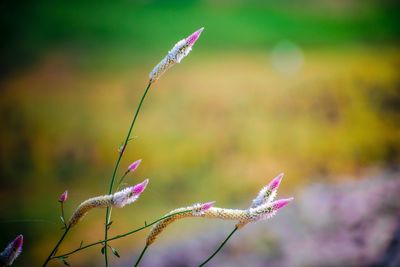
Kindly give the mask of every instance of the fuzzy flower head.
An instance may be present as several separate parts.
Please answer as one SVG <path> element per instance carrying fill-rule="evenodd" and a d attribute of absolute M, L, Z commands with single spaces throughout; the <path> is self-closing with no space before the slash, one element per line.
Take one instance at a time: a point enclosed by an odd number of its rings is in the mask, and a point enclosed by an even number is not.
<path fill-rule="evenodd" d="M 115 193 L 113 196 L 112 201 L 115 206 L 121 208 L 128 204 L 130 204 L 137 200 L 142 192 L 144 191 L 149 181 L 148 178 L 141 183 L 138 184 L 134 186 L 128 187 L 120 191 Z"/>
<path fill-rule="evenodd" d="M 192 214 L 195 216 L 199 216 L 203 215 L 205 211 L 209 210 L 215 203 L 215 201 L 213 201 L 211 202 L 201 203 L 193 205 Z"/>
<path fill-rule="evenodd" d="M 137 160 L 128 166 L 128 168 L 127 172 L 134 172 L 139 166 L 142 161 L 140 158 L 139 160 Z"/>
<path fill-rule="evenodd" d="M 256 222 L 272 218 L 277 212 L 280 209 L 284 207 L 295 198 L 292 197 L 290 198 L 284 199 L 280 199 L 269 204 L 265 204 L 261 205 L 256 208 L 250 208 L 250 213 L 253 217 L 252 222 Z"/>
<path fill-rule="evenodd" d="M 165 72 L 170 68 L 177 63 L 180 63 L 182 59 L 188 55 L 192 49 L 192 45 L 193 46 L 200 36 L 204 28 L 201 28 L 186 38 L 181 40 L 177 43 L 175 45 L 169 52 L 165 58 L 150 72 L 149 77 L 152 83 L 158 80 L 164 72 Z"/>
<path fill-rule="evenodd" d="M 251 208 L 254 208 L 263 204 L 272 202 L 273 201 L 277 194 L 278 189 L 282 180 L 284 173 L 281 173 L 272 180 L 268 185 L 263 188 L 262 188 L 257 196 L 252 202 Z"/>
<path fill-rule="evenodd" d="M 23 240 L 23 235 L 19 235 L 5 248 L 3 252 L 0 253 L 0 266 L 8 266 L 12 265 L 15 260 L 20 254 L 22 252 Z"/>
<path fill-rule="evenodd" d="M 68 199 L 68 190 L 66 190 L 60 195 L 59 200 L 59 202 L 63 203 L 64 202 Z"/>

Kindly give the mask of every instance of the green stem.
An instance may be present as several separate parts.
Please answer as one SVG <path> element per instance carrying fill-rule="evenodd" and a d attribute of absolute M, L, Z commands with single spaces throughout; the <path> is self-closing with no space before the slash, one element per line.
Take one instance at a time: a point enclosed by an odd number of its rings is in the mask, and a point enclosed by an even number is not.
<path fill-rule="evenodd" d="M 187 211 L 183 211 L 167 215 L 154 221 L 151 223 L 137 229 L 127 232 L 128 233 L 118 235 L 108 239 L 109 240 L 103 240 L 86 245 L 69 252 L 61 255 L 53 256 L 52 259 L 56 258 L 60 258 L 68 256 L 77 252 L 93 246 L 105 243 L 106 241 L 110 241 L 125 237 L 140 231 L 153 225 L 159 222 L 168 218 L 176 215 L 185 213 L 192 212 L 192 210 L 185 210 Z"/>
<path fill-rule="evenodd" d="M 43 265 L 43 267 L 45 267 L 49 261 L 53 258 L 53 256 L 64 239 L 68 232 L 71 228 L 69 227 L 67 227 L 64 232 L 63 234 L 51 252 L 47 258 Z"/>
<path fill-rule="evenodd" d="M 130 171 L 126 171 L 122 177 L 120 179 L 117 185 L 117 192 L 119 189 L 119 187 L 126 176 L 129 172 Z M 109 213 L 108 219 L 109 221 L 111 220 L 112 212 L 112 208 L 110 208 Z"/>
<path fill-rule="evenodd" d="M 64 210 L 64 206 L 62 201 L 60 201 L 61 215 L 64 226 L 64 229 L 67 229 L 67 226 L 65 221 Z"/>
<path fill-rule="evenodd" d="M 144 254 L 148 248 L 150 246 L 146 245 L 145 246 L 142 251 L 139 257 L 134 266 L 135 267 L 139 266 L 139 264 Z"/>
<path fill-rule="evenodd" d="M 113 172 L 108 192 L 108 194 L 111 194 L 112 192 L 113 187 L 117 171 L 122 157 L 126 149 L 127 144 L 130 138 L 131 133 L 137 118 L 142 105 L 145 98 L 151 86 L 151 82 L 149 82 L 141 99 L 135 113 L 134 117 L 132 121 L 123 145 L 116 162 Z M 105 248 L 104 252 L 105 266 L 107 267 L 108 265 L 107 245 L 108 233 L 108 225 L 111 218 L 110 214 L 111 210 L 111 208 L 107 207 L 106 212 L 105 225 L 104 232 Z"/>
<path fill-rule="evenodd" d="M 201 267 L 208 263 L 222 248 L 227 242 L 230 238 L 238 229 L 238 228 L 236 225 L 234 229 L 223 242 L 213 254 L 205 261 L 198 266 Z"/>

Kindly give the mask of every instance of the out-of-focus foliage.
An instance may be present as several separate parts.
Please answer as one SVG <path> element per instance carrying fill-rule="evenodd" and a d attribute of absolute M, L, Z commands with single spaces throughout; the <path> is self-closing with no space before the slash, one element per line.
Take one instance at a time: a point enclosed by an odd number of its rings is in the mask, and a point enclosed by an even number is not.
<path fill-rule="evenodd" d="M 272 1 L 151 1 L 98 1 L 94 3 L 90 1 L 53 1 L 43 0 L 29 3 L 17 3 L 10 1 L 2 3 L 0 14 L 2 36 L 1 49 L 1 67 L 3 75 L 12 69 L 39 59 L 48 51 L 60 49 L 71 54 L 84 67 L 109 68 L 111 64 L 123 64 L 141 63 L 145 59 L 157 60 L 161 53 L 183 36 L 202 26 L 206 26 L 207 34 L 203 41 L 202 48 L 215 51 L 245 49 L 265 49 L 282 39 L 290 39 L 300 44 L 313 47 L 320 46 L 340 46 L 353 43 L 378 44 L 398 41 L 400 32 L 397 21 L 398 8 L 395 1 L 378 1 L 374 0 L 360 1 L 305 0 L 301 1 L 289 0 L 276 2 Z M 142 60 L 135 60 L 139 56 Z"/>
<path fill-rule="evenodd" d="M 1 57 L 0 110 L 1 125 L 0 138 L 0 246 L 21 232 L 26 238 L 24 252 L 19 259 L 21 263 L 39 265 L 60 232 L 58 197 L 65 189 L 69 189 L 69 199 L 65 204 L 68 215 L 83 199 L 106 192 L 118 148 L 126 132 L 133 112 L 144 89 L 151 69 L 177 41 L 202 26 L 205 30 L 189 57 L 168 72 L 151 89 L 134 132 L 136 138 L 131 142 L 121 166 L 122 170 L 139 157 L 143 159 L 141 167 L 125 181 L 133 185 L 140 178 L 150 178 L 150 185 L 136 203 L 113 214 L 112 234 L 122 233 L 160 216 L 171 209 L 201 201 L 216 200 L 219 206 L 246 207 L 256 191 L 282 170 L 286 173 L 285 184 L 279 195 L 285 196 L 313 183 L 355 179 L 366 173 L 373 175 L 399 166 L 400 144 L 400 123 L 399 30 L 396 23 L 397 5 L 389 1 L 315 1 L 310 0 L 273 3 L 262 1 L 170 1 L 70 2 L 38 1 L 22 4 L 3 2 L 0 11 L 2 38 L 0 53 Z M 86 243 L 101 239 L 104 213 L 94 211 L 73 231 L 61 250 L 77 247 L 82 239 Z M 134 237 L 115 242 L 123 261 L 131 259 L 144 240 L 145 232 Z M 101 259 L 99 247 L 72 257 L 71 263 L 98 266 Z M 190 232 L 204 226 L 187 224 Z M 286 220 L 276 216 L 277 224 Z"/>

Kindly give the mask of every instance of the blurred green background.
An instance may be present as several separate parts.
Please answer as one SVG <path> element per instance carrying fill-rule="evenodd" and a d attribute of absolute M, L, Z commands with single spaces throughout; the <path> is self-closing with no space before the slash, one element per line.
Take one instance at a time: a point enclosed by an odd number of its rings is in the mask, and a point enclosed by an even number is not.
<path fill-rule="evenodd" d="M 400 159 L 400 67 L 398 13 L 397 1 L 336 1 L 330 0 L 270 1 L 36 1 L 21 3 L 2 1 L 0 8 L 0 25 L 2 33 L 0 71 L 0 186 L 0 246 L 4 245 L 19 233 L 25 234 L 25 250 L 16 265 L 35 266 L 42 261 L 61 233 L 57 198 L 67 188 L 71 194 L 66 206 L 67 215 L 85 198 L 106 193 L 119 144 L 123 141 L 133 113 L 147 83 L 149 72 L 175 43 L 204 25 L 205 30 L 189 56 L 168 72 L 152 87 L 133 133 L 136 138 L 130 144 L 121 164 L 121 174 L 130 163 L 139 158 L 144 160 L 137 172 L 126 180 L 130 185 L 150 177 L 150 185 L 136 204 L 114 212 L 112 234 L 122 233 L 157 218 L 171 209 L 201 201 L 216 200 L 221 207 L 246 207 L 255 193 L 273 177 L 284 170 L 286 177 L 280 196 L 291 196 L 311 183 L 355 179 L 398 167 Z M 77 247 L 82 239 L 87 243 L 102 238 L 104 211 L 93 211 L 68 237 L 62 249 Z M 146 232 L 142 232 L 131 238 L 115 242 L 122 256 L 129 260 L 143 244 Z M 100 248 L 96 247 L 73 257 L 74 266 L 97 266 L 101 261 Z M 195 227 L 186 222 L 182 227 Z"/>

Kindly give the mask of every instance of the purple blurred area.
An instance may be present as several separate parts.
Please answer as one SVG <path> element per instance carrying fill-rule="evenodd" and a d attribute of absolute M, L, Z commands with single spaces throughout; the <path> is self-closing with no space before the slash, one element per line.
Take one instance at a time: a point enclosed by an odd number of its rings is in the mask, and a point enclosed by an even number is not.
<path fill-rule="evenodd" d="M 289 208 L 284 209 L 278 213 L 274 219 L 254 225 L 248 225 L 242 231 L 237 232 L 217 256 L 207 266 L 229 267 L 227 266 L 278 267 L 290 266 L 294 267 L 349 266 L 391 267 L 400 266 L 400 234 L 400 204 L 399 200 L 400 184 L 400 172 L 389 172 L 376 177 L 371 177 L 356 181 L 347 181 L 336 185 L 320 184 L 314 184 L 302 191 Z M 221 227 L 204 233 L 197 229 L 198 233 L 194 236 L 162 244 L 157 243 L 148 249 L 141 266 L 172 266 L 183 267 L 196 266 L 208 257 L 224 239 L 230 231 L 229 227 Z M 132 259 L 121 263 L 117 266 L 130 266 Z"/>

